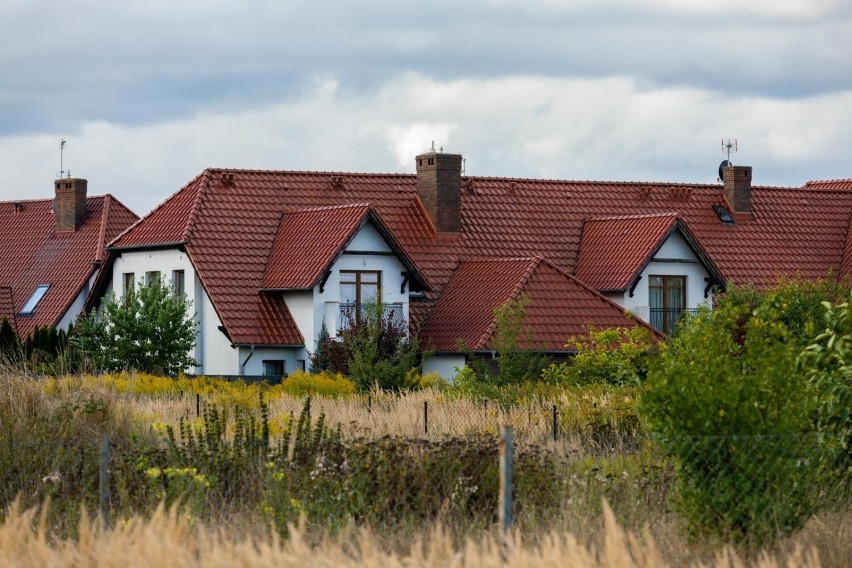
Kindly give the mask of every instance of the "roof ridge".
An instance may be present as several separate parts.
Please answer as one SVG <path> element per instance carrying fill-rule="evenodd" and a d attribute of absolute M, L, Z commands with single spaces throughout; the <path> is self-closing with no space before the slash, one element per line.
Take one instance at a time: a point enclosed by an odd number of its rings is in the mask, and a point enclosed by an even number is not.
<path fill-rule="evenodd" d="M 104 253 L 106 234 L 110 204 L 111 202 L 111 196 L 107 194 L 104 198 L 104 202 L 101 214 L 101 220 L 96 251 L 95 262 L 101 262 L 104 258 Z"/>
<path fill-rule="evenodd" d="M 198 189 L 192 203 L 183 232 L 181 236 L 180 241 L 189 242 L 191 238 L 191 234 L 194 227 L 200 205 L 205 195 L 213 173 L 210 169 L 205 169 L 201 176 L 200 183 L 201 185 Z"/>
<path fill-rule="evenodd" d="M 680 214 L 677 212 L 664 212 L 662 213 L 655 213 L 631 215 L 601 216 L 589 217 L 586 222 L 606 221 L 627 220 L 636 220 L 671 217 L 679 218 Z"/>
<path fill-rule="evenodd" d="M 303 213 L 337 210 L 360 208 L 365 208 L 369 209 L 373 206 L 368 202 L 364 202 L 360 203 L 356 203 L 339 205 L 310 207 L 294 209 L 285 209 L 285 214 L 292 215 L 290 214 Z"/>
<path fill-rule="evenodd" d="M 527 259 L 520 258 L 514 260 L 528 260 L 529 264 L 524 272 L 515 284 L 509 294 L 507 299 L 499 304 L 501 305 L 517 300 L 520 296 L 520 292 L 528 281 L 531 275 L 541 263 L 542 257 L 538 256 L 534 256 Z M 491 322 L 476 343 L 475 350 L 481 348 L 491 337 L 497 325 L 496 317 L 492 317 Z"/>

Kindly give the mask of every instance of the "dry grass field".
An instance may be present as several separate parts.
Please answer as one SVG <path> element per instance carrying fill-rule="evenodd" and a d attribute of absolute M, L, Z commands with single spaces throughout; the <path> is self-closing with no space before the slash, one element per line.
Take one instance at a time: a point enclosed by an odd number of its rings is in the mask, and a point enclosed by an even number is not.
<path fill-rule="evenodd" d="M 34 380 L 13 376 L 0 376 L 0 480 L 4 511 L 0 511 L 0 566 L 271 566 L 484 566 L 499 565 L 524 566 L 808 566 L 843 567 L 852 565 L 852 509 L 842 507 L 815 516 L 802 529 L 763 548 L 731 547 L 709 538 L 689 538 L 668 502 L 671 472 L 641 442 L 641 424 L 635 411 L 636 389 L 578 389 L 531 396 L 512 405 L 474 399 L 444 390 L 427 390 L 401 395 L 381 393 L 313 398 L 313 410 L 349 444 L 387 453 L 389 461 L 414 454 L 386 440 L 412 440 L 417 449 L 433 443 L 432 459 L 455 472 L 471 465 L 452 455 L 467 440 L 493 439 L 500 423 L 513 425 L 521 448 L 528 446 L 561 461 L 532 471 L 543 484 L 518 487 L 517 532 L 508 548 L 499 544 L 489 495 L 468 501 L 463 510 L 453 501 L 461 486 L 440 497 L 436 512 L 424 514 L 416 487 L 446 482 L 442 471 L 367 461 L 351 503 L 356 519 L 334 512 L 335 503 L 317 492 L 349 485 L 310 485 L 337 480 L 309 467 L 303 488 L 275 485 L 275 474 L 244 473 L 255 500 L 228 495 L 220 480 L 199 473 L 200 483 L 175 486 L 182 507 L 164 515 L 157 507 L 162 488 L 146 474 L 142 459 L 173 459 L 165 453 L 165 431 L 183 423 L 202 428 L 205 408 L 231 409 L 224 437 L 234 440 L 234 411 L 258 414 L 261 390 L 267 405 L 271 438 L 289 431 L 305 404 L 304 396 L 293 396 L 273 387 L 211 381 L 185 382 L 136 375 Z M 113 448 L 113 511 L 109 531 L 89 519 L 97 509 L 97 442 L 104 427 L 110 432 Z M 368 464 L 387 475 L 403 475 L 400 487 L 370 486 Z M 265 509 L 293 502 L 293 496 L 300 500 L 282 521 Z M 322 521 L 309 520 L 289 532 L 280 526 L 313 511 Z M 406 516 L 395 516 L 401 493 L 415 500 Z M 557 409 L 557 440 L 552 436 L 553 406 Z M 327 504 L 312 510 L 310 499 Z M 424 403 L 428 410 L 428 433 L 425 426 Z"/>
<path fill-rule="evenodd" d="M 438 528 L 419 537 L 405 551 L 390 551 L 367 529 L 353 529 L 331 540 L 310 544 L 297 529 L 283 542 L 274 535 L 237 539 L 224 532 L 192 523 L 176 513 L 164 514 L 161 509 L 149 520 L 129 519 L 106 532 L 85 517 L 81 522 L 78 539 L 72 540 L 53 539 L 34 511 L 19 512 L 14 507 L 0 526 L 0 566 L 12 568 L 92 567 L 105 568 L 132 568 L 158 565 L 174 567 L 267 567 L 306 566 L 336 568 L 357 567 L 371 568 L 418 567 L 467 568 L 492 566 L 582 568 L 602 567 L 617 568 L 660 568 L 685 565 L 683 559 L 668 559 L 651 536 L 636 536 L 621 529 L 609 509 L 605 509 L 605 522 L 596 543 L 585 543 L 569 533 L 550 533 L 533 545 L 526 544 L 516 533 L 506 546 L 490 535 L 457 545 Z M 834 558 L 827 564 L 822 564 L 819 552 L 805 542 L 795 542 L 790 551 L 757 553 L 746 559 L 727 546 L 718 548 L 700 566 L 730 568 L 752 566 L 761 568 L 843 566 L 842 559 Z"/>

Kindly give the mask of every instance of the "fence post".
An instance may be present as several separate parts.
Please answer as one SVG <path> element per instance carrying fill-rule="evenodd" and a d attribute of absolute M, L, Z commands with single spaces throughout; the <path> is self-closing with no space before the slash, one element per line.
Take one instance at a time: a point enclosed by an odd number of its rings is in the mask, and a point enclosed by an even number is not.
<path fill-rule="evenodd" d="M 428 401 L 424 401 L 424 433 L 428 435 Z"/>
<path fill-rule="evenodd" d="M 368 394 L 368 414 L 371 414 L 372 412 L 372 398 L 371 394 Z"/>
<path fill-rule="evenodd" d="M 109 502 L 109 457 L 108 434 L 104 430 L 101 437 L 100 458 L 99 485 L 99 502 L 100 514 L 104 529 L 108 528 Z"/>
<path fill-rule="evenodd" d="M 500 426 L 499 453 L 499 483 L 498 516 L 503 545 L 507 545 L 512 524 L 512 463 L 513 445 L 512 426 Z"/>
<path fill-rule="evenodd" d="M 557 407 L 554 403 L 552 410 L 552 426 L 553 442 L 557 441 L 558 435 Z"/>
<path fill-rule="evenodd" d="M 200 393 L 196 393 L 196 417 L 200 417 Z"/>

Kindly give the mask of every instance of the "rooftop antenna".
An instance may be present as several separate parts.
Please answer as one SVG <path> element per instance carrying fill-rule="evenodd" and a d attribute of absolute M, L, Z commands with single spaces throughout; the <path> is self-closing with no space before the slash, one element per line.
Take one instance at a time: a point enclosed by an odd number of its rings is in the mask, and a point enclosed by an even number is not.
<path fill-rule="evenodd" d="M 736 153 L 738 149 L 737 146 L 737 138 L 730 138 L 728 139 L 722 139 L 721 143 L 722 147 L 722 152 L 727 154 L 727 161 L 731 162 L 730 161 L 730 156 L 731 152 Z"/>
<path fill-rule="evenodd" d="M 60 168 L 59 177 L 60 179 L 65 175 L 64 166 L 64 148 L 66 144 L 66 140 L 61 138 L 60 147 Z"/>
<path fill-rule="evenodd" d="M 730 159 L 730 155 L 732 152 L 737 153 L 737 139 L 723 139 L 721 143 L 723 153 L 726 153 L 727 158 L 720 163 L 718 170 L 718 176 L 717 181 L 721 183 L 724 179 L 723 172 L 723 168 L 729 167 L 733 165 Z"/>

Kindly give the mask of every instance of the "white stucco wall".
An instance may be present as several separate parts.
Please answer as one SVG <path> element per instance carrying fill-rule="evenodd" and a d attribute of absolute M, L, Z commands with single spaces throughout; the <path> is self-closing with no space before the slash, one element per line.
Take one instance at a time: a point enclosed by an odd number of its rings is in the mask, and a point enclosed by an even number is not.
<path fill-rule="evenodd" d="M 649 291 L 649 276 L 686 276 L 686 293 L 685 304 L 688 309 L 693 309 L 706 302 L 712 302 L 712 291 L 706 299 L 703 294 L 708 282 L 704 280 L 710 275 L 677 230 L 665 241 L 658 252 L 641 273 L 641 277 L 632 297 L 627 290 L 623 295 L 614 295 L 609 297 L 645 321 L 650 320 Z"/>
<path fill-rule="evenodd" d="M 218 328 L 221 323 L 186 253 L 176 248 L 145 251 L 124 251 L 114 260 L 111 287 L 119 298 L 123 293 L 123 274 L 133 273 L 137 286 L 148 271 L 159 271 L 164 282 L 170 284 L 173 271 L 184 270 L 184 291 L 188 300 L 192 301 L 191 310 L 198 324 L 195 348 L 191 354 L 199 365 L 186 371 L 197 374 L 237 374 L 237 351 Z"/>
<path fill-rule="evenodd" d="M 466 365 L 464 355 L 458 354 L 444 354 L 440 355 L 433 355 L 423 360 L 422 370 L 423 374 L 432 373 L 436 373 L 444 379 L 452 383 L 457 371 L 463 369 Z"/>
<path fill-rule="evenodd" d="M 297 361 L 302 358 L 299 353 L 304 350 L 288 348 L 278 348 L 254 347 L 253 353 L 251 347 L 243 346 L 239 348 L 239 370 L 236 374 L 252 376 L 257 376 L 264 375 L 264 371 L 263 360 L 284 360 L 285 374 L 289 374 L 301 368 L 301 364 Z"/>

